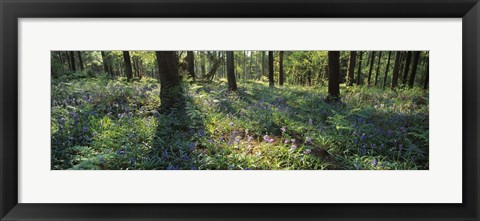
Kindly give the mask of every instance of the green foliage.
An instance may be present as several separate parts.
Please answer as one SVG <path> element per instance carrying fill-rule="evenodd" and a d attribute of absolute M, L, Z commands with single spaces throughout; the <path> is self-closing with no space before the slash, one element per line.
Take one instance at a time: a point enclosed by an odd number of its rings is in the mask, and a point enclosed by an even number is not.
<path fill-rule="evenodd" d="M 117 170 L 158 169 L 256 169 L 291 170 L 308 169 L 428 169 L 428 92 L 415 88 L 392 91 L 363 86 L 341 87 L 342 103 L 325 103 L 326 88 L 287 85 L 279 88 L 272 88 L 262 81 L 247 81 L 234 93 L 228 92 L 224 80 L 198 84 L 183 84 L 186 107 L 167 114 L 158 113 L 160 88 L 157 79 L 145 77 L 140 80 L 128 82 L 123 78 L 113 79 L 99 73 L 94 77 L 87 77 L 83 72 L 60 77 L 52 81 L 52 109 L 51 113 L 52 153 L 52 169 L 113 169 Z M 314 63 L 306 62 L 295 67 L 304 71 Z"/>

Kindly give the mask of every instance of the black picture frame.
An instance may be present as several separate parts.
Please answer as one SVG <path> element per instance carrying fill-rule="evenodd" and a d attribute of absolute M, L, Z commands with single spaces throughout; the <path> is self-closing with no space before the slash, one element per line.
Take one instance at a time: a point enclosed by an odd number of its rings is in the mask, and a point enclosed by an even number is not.
<path fill-rule="evenodd" d="M 141 0 L 119 0 L 115 1 L 103 0 L 0 0 L 1 30 L 0 45 L 1 51 L 0 68 L 0 112 L 0 216 L 1 220 L 169 220 L 372 220 L 479 220 L 479 116 L 479 74 L 480 6 L 477 0 L 280 0 Z M 463 95 L 463 204 L 457 204 L 18 204 L 18 156 L 17 152 L 18 136 L 18 18 L 62 18 L 66 17 L 109 18 L 160 17 L 212 17 L 216 18 L 235 17 L 288 17 L 326 17 L 417 18 L 443 18 L 448 17 L 462 18 L 463 52 L 463 71 L 462 75 Z"/>

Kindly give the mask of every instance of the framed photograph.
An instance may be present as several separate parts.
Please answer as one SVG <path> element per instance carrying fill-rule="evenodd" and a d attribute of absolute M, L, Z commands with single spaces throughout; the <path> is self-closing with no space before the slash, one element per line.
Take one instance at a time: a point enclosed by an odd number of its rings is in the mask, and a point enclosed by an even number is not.
<path fill-rule="evenodd" d="M 477 0 L 351 1 L 344 0 L 198 1 L 176 0 L 114 1 L 64 0 L 13 1 L 3 0 L 0 5 L 1 20 L 0 129 L 0 220 L 240 220 L 366 220 L 479 220 L 479 117 L 479 39 L 480 6 Z"/>

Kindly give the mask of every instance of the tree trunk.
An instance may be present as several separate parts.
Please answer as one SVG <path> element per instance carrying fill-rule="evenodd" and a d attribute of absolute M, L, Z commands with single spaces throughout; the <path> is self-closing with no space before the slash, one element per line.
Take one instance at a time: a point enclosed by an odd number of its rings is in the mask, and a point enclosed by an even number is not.
<path fill-rule="evenodd" d="M 178 72 L 178 59 L 175 51 L 157 51 L 156 54 L 157 61 L 160 78 L 161 89 L 160 94 L 160 99 L 161 103 L 160 110 L 162 113 L 166 113 L 170 112 L 174 109 L 181 109 L 185 106 L 183 95 L 180 79 Z"/>
<path fill-rule="evenodd" d="M 108 62 L 106 56 L 105 52 L 103 51 L 101 51 L 101 55 L 103 63 L 104 71 L 104 72 L 108 74 L 110 73 L 109 68 Z"/>
<path fill-rule="evenodd" d="M 285 52 L 281 51 L 279 53 L 279 85 L 282 86 L 283 86 L 285 77 L 284 74 L 283 63 L 283 59 L 284 53 Z"/>
<path fill-rule="evenodd" d="M 399 51 L 396 52 L 396 57 L 394 67 L 393 75 L 392 79 L 392 83 L 391 88 L 394 89 L 397 87 L 398 83 L 399 74 L 401 59 L 401 52 Z"/>
<path fill-rule="evenodd" d="M 387 80 L 389 69 L 391 55 L 391 51 L 389 51 L 387 62 L 386 70 L 385 73 L 383 85 L 383 89 L 385 89 L 387 82 Z"/>
<path fill-rule="evenodd" d="M 67 64 L 70 72 L 71 71 L 72 72 L 73 71 L 71 63 L 71 58 L 70 60 L 69 52 L 65 52 Z"/>
<path fill-rule="evenodd" d="M 194 83 L 196 81 L 194 67 L 195 67 L 194 58 L 194 52 L 192 51 L 187 51 L 187 59 L 188 71 Z"/>
<path fill-rule="evenodd" d="M 415 51 L 413 55 L 413 61 L 411 73 L 410 78 L 408 84 L 410 88 L 413 88 L 415 79 L 415 76 L 417 71 L 417 67 L 419 62 L 420 56 L 420 51 Z"/>
<path fill-rule="evenodd" d="M 379 73 L 380 66 L 381 62 L 382 52 L 381 50 L 379 53 L 377 66 L 375 78 L 375 86 L 377 86 L 377 84 Z"/>
<path fill-rule="evenodd" d="M 234 52 L 232 51 L 227 51 L 227 73 L 228 87 L 229 91 L 236 91 L 237 89 L 236 79 L 235 75 L 234 56 Z"/>
<path fill-rule="evenodd" d="M 360 51 L 360 55 L 357 73 L 357 85 L 361 85 L 362 83 L 361 77 L 362 73 L 361 75 L 362 59 L 363 51 Z"/>
<path fill-rule="evenodd" d="M 274 60 L 273 51 L 269 51 L 268 54 L 268 58 L 269 74 L 269 85 L 270 87 L 274 87 Z"/>
<path fill-rule="evenodd" d="M 371 77 L 373 69 L 374 64 L 375 52 L 376 51 L 372 51 L 371 54 L 371 58 L 369 70 L 368 80 L 368 84 L 370 87 L 371 83 Z"/>
<path fill-rule="evenodd" d="M 64 70 L 64 60 L 61 52 L 59 51 L 57 52 L 58 56 L 61 66 L 61 68 L 62 72 L 66 72 Z"/>
<path fill-rule="evenodd" d="M 75 60 L 75 56 L 73 51 L 68 52 L 70 53 L 71 71 L 72 70 L 74 72 L 76 72 Z"/>
<path fill-rule="evenodd" d="M 348 71 L 347 84 L 349 86 L 353 86 L 354 78 L 354 71 L 356 63 L 356 58 L 357 52 L 355 51 L 351 51 L 350 54 L 350 58 Z"/>
<path fill-rule="evenodd" d="M 340 52 L 338 51 L 329 51 L 328 54 L 328 70 L 329 74 L 328 83 L 328 95 L 327 100 L 334 101 L 338 100 L 340 94 L 339 89 L 340 67 Z"/>
<path fill-rule="evenodd" d="M 426 64 L 425 71 L 426 73 L 423 84 L 423 89 L 427 90 L 428 89 L 429 77 L 429 62 L 430 61 L 426 60 Z"/>
<path fill-rule="evenodd" d="M 79 58 L 79 62 L 81 71 L 84 71 L 85 67 L 84 66 L 82 55 L 80 51 L 77 51 L 78 56 Z"/>
<path fill-rule="evenodd" d="M 133 76 L 132 67 L 129 51 L 123 51 L 123 55 L 125 64 L 125 68 L 127 80 L 130 80 L 132 77 Z"/>
<path fill-rule="evenodd" d="M 404 71 L 403 75 L 402 84 L 404 87 L 407 83 L 408 75 L 410 67 L 411 60 L 412 54 L 412 53 L 413 52 L 409 51 L 408 50 L 406 58 L 406 62 Z"/>

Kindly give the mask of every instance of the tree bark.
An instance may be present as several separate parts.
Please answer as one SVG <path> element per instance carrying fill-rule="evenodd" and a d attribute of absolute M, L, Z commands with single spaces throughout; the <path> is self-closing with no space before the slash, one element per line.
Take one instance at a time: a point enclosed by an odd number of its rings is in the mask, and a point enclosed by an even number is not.
<path fill-rule="evenodd" d="M 196 80 L 195 73 L 194 69 L 195 70 L 194 56 L 194 52 L 192 51 L 187 51 L 187 58 L 188 71 L 194 83 Z"/>
<path fill-rule="evenodd" d="M 411 60 L 412 54 L 412 52 L 410 51 L 407 52 L 405 67 L 403 75 L 402 84 L 404 87 L 407 84 L 408 74 L 410 67 Z"/>
<path fill-rule="evenodd" d="M 327 100 L 334 101 L 338 100 L 340 95 L 339 87 L 340 71 L 340 52 L 338 51 L 329 51 L 328 54 L 328 70 L 329 74 L 328 83 L 328 95 Z"/>
<path fill-rule="evenodd" d="M 387 64 L 384 78 L 383 87 L 385 89 L 387 82 L 387 80 L 389 69 L 391 55 L 391 51 L 389 51 L 387 62 Z"/>
<path fill-rule="evenodd" d="M 235 75 L 234 58 L 234 52 L 232 51 L 227 51 L 227 73 L 228 87 L 229 91 L 236 91 L 237 89 L 236 79 Z"/>
<path fill-rule="evenodd" d="M 373 68 L 375 55 L 375 51 L 372 51 L 371 54 L 371 60 L 369 69 L 368 82 L 369 87 L 371 84 L 371 77 Z"/>
<path fill-rule="evenodd" d="M 377 86 L 377 84 L 379 73 L 380 65 L 381 63 L 382 51 L 379 52 L 377 67 L 375 77 L 375 84 L 373 85 Z"/>
<path fill-rule="evenodd" d="M 129 51 L 123 51 L 123 56 L 125 64 L 125 68 L 127 80 L 129 80 L 131 79 L 133 75 L 132 68 L 131 60 L 130 56 Z"/>
<path fill-rule="evenodd" d="M 175 51 L 157 51 L 156 55 L 160 78 L 161 89 L 160 94 L 160 99 L 161 103 L 160 110 L 163 113 L 168 113 L 175 109 L 183 109 L 185 105 L 183 95 L 180 79 L 178 72 L 178 59 Z"/>
<path fill-rule="evenodd" d="M 101 55 L 103 64 L 104 70 L 105 73 L 110 74 L 108 63 L 105 52 L 103 51 L 101 51 Z"/>
<path fill-rule="evenodd" d="M 394 89 L 397 87 L 398 83 L 399 74 L 401 59 L 401 52 L 397 50 L 396 55 L 393 74 L 392 80 L 392 83 L 391 88 Z"/>
<path fill-rule="evenodd" d="M 78 56 L 79 58 L 79 62 L 81 71 L 84 71 L 85 67 L 84 66 L 82 55 L 80 51 L 77 51 Z"/>
<path fill-rule="evenodd" d="M 362 75 L 361 71 L 362 63 L 362 59 L 363 51 L 360 51 L 360 55 L 357 73 L 357 85 L 361 85 L 362 84 L 361 75 Z"/>
<path fill-rule="evenodd" d="M 429 61 L 427 58 L 426 63 L 425 71 L 426 73 L 423 84 L 423 89 L 427 90 L 428 89 L 429 79 Z"/>
<path fill-rule="evenodd" d="M 73 72 L 76 72 L 75 60 L 75 56 L 73 51 L 68 52 L 70 53 L 70 56 L 71 68 Z"/>
<path fill-rule="evenodd" d="M 269 74 L 269 85 L 270 87 L 274 87 L 274 60 L 273 51 L 269 51 L 268 54 L 268 58 Z"/>
<path fill-rule="evenodd" d="M 413 61 L 411 73 L 410 78 L 408 83 L 409 87 L 409 88 L 413 88 L 416 75 L 418 63 L 419 63 L 420 55 L 420 51 L 415 51 L 413 55 Z"/>
<path fill-rule="evenodd" d="M 355 51 L 351 51 L 350 54 L 350 58 L 348 71 L 347 84 L 349 86 L 353 86 L 354 78 L 354 71 L 356 63 L 356 58 L 357 52 Z"/>
<path fill-rule="evenodd" d="M 283 59 L 284 53 L 285 52 L 281 51 L 279 53 L 279 85 L 282 86 L 283 86 L 285 77 L 284 74 L 283 63 Z"/>

